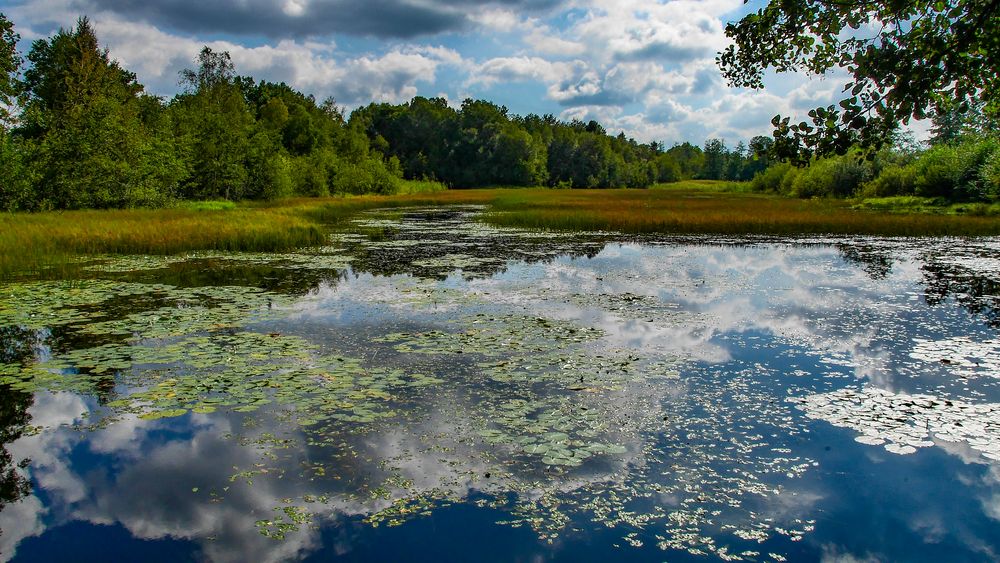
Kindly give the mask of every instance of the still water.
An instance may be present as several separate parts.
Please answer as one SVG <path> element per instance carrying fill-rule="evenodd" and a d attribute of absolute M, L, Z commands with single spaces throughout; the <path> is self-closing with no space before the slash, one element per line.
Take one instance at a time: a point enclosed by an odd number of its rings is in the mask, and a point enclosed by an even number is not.
<path fill-rule="evenodd" d="M 288 254 L 199 254 L 181 257 L 120 257 L 85 261 L 73 280 L 23 279 L 0 288 L 0 560 L 258 561 L 309 560 L 643 561 L 788 560 L 982 561 L 1000 556 L 1000 240 L 626 238 L 605 233 L 559 234 L 494 229 L 475 222 L 475 208 L 369 212 L 319 250 Z"/>

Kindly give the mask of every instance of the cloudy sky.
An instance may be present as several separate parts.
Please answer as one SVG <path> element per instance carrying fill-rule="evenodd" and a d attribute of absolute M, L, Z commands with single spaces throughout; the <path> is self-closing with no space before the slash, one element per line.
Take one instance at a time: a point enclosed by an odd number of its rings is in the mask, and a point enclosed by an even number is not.
<path fill-rule="evenodd" d="M 203 44 L 231 53 L 239 73 L 287 83 L 320 99 L 332 96 L 348 110 L 373 101 L 405 102 L 415 95 L 445 97 L 456 106 L 466 97 L 487 99 L 507 106 L 514 114 L 550 113 L 564 119 L 598 119 L 613 133 L 621 131 L 642 141 L 702 143 L 708 137 L 723 137 L 731 145 L 757 134 L 769 134 L 771 117 L 777 113 L 802 115 L 810 108 L 831 102 L 843 81 L 793 76 L 770 77 L 764 92 L 730 89 L 724 83 L 713 58 L 726 45 L 725 24 L 760 6 L 760 0 L 744 5 L 742 0 L 45 0 L 1 0 L 0 5 L 22 35 L 22 52 L 35 40 L 72 25 L 81 14 L 90 16 L 104 45 L 154 93 L 169 96 L 177 91 L 178 71 L 190 65 Z"/>

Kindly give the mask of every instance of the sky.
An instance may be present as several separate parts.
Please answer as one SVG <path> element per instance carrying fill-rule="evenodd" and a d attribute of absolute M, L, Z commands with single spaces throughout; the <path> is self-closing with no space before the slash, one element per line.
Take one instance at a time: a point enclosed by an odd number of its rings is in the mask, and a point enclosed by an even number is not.
<path fill-rule="evenodd" d="M 20 49 L 25 54 L 32 41 L 73 26 L 78 17 L 87 14 L 112 56 L 133 72 L 151 93 L 169 97 L 178 91 L 178 71 L 192 66 L 202 46 L 230 52 L 238 73 L 290 85 L 321 100 L 331 96 L 348 111 L 373 101 L 403 103 L 415 96 L 444 97 L 457 108 L 465 98 L 482 98 L 506 106 L 512 114 L 552 114 L 562 119 L 599 120 L 612 135 L 621 131 L 642 142 L 659 141 L 669 146 L 686 140 L 699 145 L 709 138 L 724 138 L 730 146 L 759 134 L 769 135 L 774 114 L 804 116 L 808 109 L 836 102 L 844 77 L 769 76 L 762 91 L 728 88 L 714 60 L 726 45 L 725 26 L 760 6 L 759 0 L 744 5 L 743 0 L 34 0 L 0 0 L 0 10 L 11 19 L 22 38 Z"/>

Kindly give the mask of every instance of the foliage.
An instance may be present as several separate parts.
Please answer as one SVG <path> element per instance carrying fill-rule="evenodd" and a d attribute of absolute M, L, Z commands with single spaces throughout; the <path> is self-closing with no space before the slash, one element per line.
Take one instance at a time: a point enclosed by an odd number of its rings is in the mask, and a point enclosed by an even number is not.
<path fill-rule="evenodd" d="M 964 136 L 945 144 L 937 144 L 910 160 L 885 167 L 880 174 L 865 186 L 862 195 L 869 197 L 907 196 L 912 195 L 931 198 L 937 197 L 952 201 L 983 201 L 997 198 L 1000 194 L 998 187 L 998 161 L 1000 153 L 1000 141 L 991 137 Z"/>
<path fill-rule="evenodd" d="M 171 143 L 163 137 L 169 134 L 162 116 L 149 108 L 159 104 L 154 99 L 141 96 L 142 86 L 137 83 L 133 74 L 123 69 L 99 46 L 95 32 L 86 18 L 81 18 L 74 30 L 61 30 L 49 40 L 36 40 L 27 56 L 33 66 L 25 72 L 26 98 L 19 135 L 26 142 L 20 146 L 32 149 L 26 158 L 33 184 L 33 196 L 21 200 L 20 205 L 35 208 L 131 207 L 161 204 L 171 193 L 181 171 L 171 156 Z"/>
<path fill-rule="evenodd" d="M 750 182 L 752 190 L 758 192 L 765 192 L 777 194 L 783 193 L 782 184 L 785 177 L 793 170 L 793 165 L 786 163 L 779 163 L 757 173 Z"/>
<path fill-rule="evenodd" d="M 980 100 L 973 100 L 964 106 L 960 106 L 953 100 L 946 100 L 937 107 L 932 118 L 932 124 L 930 141 L 932 145 L 956 142 L 969 135 L 987 135 L 1000 128 L 1000 121 L 986 115 L 984 111 L 984 102 Z"/>
<path fill-rule="evenodd" d="M 17 44 L 20 38 L 18 34 L 14 32 L 13 24 L 4 14 L 0 12 L 0 131 L 4 131 L 9 128 L 12 117 L 10 109 L 20 92 L 21 87 L 18 75 L 22 60 L 17 50 Z"/>
<path fill-rule="evenodd" d="M 851 74 L 852 81 L 845 86 L 846 97 L 837 104 L 809 111 L 810 122 L 794 124 L 778 115 L 773 119 L 776 154 L 804 164 L 813 156 L 845 153 L 855 145 L 874 150 L 884 146 L 899 124 L 927 117 L 952 105 L 962 110 L 980 99 L 985 100 L 987 114 L 996 115 L 1000 110 L 1000 5 L 994 0 L 957 0 L 951 3 L 932 0 L 904 0 L 893 2 L 829 2 L 821 0 L 772 0 L 763 8 L 726 27 L 726 34 L 734 41 L 717 59 L 731 86 L 762 88 L 765 71 L 772 69 L 778 72 L 804 71 L 819 75 L 841 67 Z"/>
<path fill-rule="evenodd" d="M 644 188 L 659 180 L 678 180 L 685 177 L 676 162 L 665 156 L 658 144 L 643 145 L 623 135 L 611 136 L 595 121 L 560 122 L 550 115 L 509 116 L 507 108 L 482 100 L 465 100 L 459 110 L 451 108 L 444 99 L 416 97 L 407 104 L 371 104 L 354 112 L 350 121 L 366 133 L 372 147 L 398 159 L 406 179 L 435 179 L 456 187 L 505 186 L 541 186 L 585 188 L 629 187 Z"/>

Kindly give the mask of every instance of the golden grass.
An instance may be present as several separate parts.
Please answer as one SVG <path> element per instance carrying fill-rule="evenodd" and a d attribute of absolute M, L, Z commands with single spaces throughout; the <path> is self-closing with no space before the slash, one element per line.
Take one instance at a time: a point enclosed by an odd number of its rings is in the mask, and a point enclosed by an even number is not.
<path fill-rule="evenodd" d="M 590 190 L 586 191 L 522 190 L 497 195 L 485 220 L 496 225 L 563 230 L 604 230 L 635 233 L 712 234 L 771 234 L 776 235 L 843 234 L 900 236 L 975 236 L 1000 234 L 1000 219 L 989 217 L 878 213 L 851 209 L 849 202 L 837 200 L 800 200 L 758 194 L 696 189 L 671 188 L 652 190 Z"/>
<path fill-rule="evenodd" d="M 53 266 L 65 266 L 74 256 L 93 254 L 172 254 L 189 251 L 205 250 L 270 252 L 321 244 L 326 240 L 324 223 L 332 223 L 365 209 L 392 206 L 482 202 L 489 198 L 484 194 L 457 191 L 425 193 L 403 196 L 373 196 L 286 200 L 274 203 L 233 206 L 183 204 L 176 208 L 153 210 L 101 210 L 0 214 L 0 277 L 8 277 L 17 272 L 30 272 Z"/>
<path fill-rule="evenodd" d="M 245 251 L 277 251 L 324 243 L 327 227 L 368 208 L 477 204 L 489 206 L 484 220 L 494 225 L 563 230 L 603 230 L 629 233 L 802 235 L 807 234 L 852 234 L 898 236 L 971 236 L 1000 234 L 1000 217 L 927 214 L 896 214 L 850 209 L 850 202 L 833 200 L 801 200 L 732 191 L 717 183 L 675 184 L 653 190 L 571 190 L 523 189 L 455 190 L 392 196 L 369 196 L 293 199 L 267 203 L 249 203 L 233 207 L 217 205 L 187 205 L 171 209 L 56 212 L 0 215 L 0 277 L 65 263 L 75 255 L 114 253 L 131 254 L 168 254 L 199 250 Z"/>
<path fill-rule="evenodd" d="M 185 209 L 164 209 L 160 210 L 123 210 L 55 212 L 32 214 L 11 214 L 0 216 L 0 274 L 26 269 L 33 270 L 49 265 L 61 263 L 69 256 L 83 254 L 121 253 L 138 254 L 169 254 L 193 250 L 274 251 L 320 243 L 324 240 L 323 230 L 313 221 L 289 213 L 266 213 L 251 209 L 204 211 Z"/>

